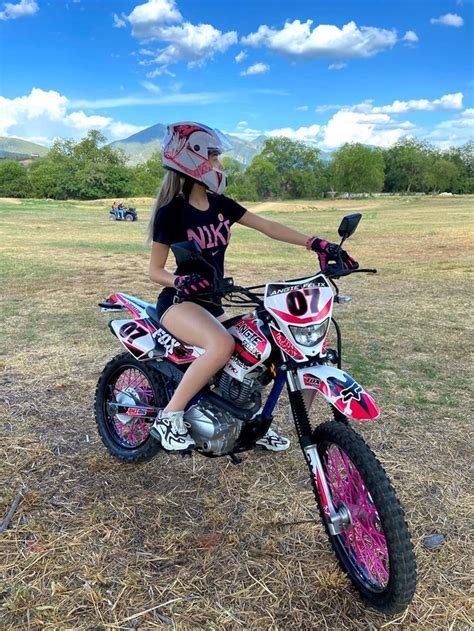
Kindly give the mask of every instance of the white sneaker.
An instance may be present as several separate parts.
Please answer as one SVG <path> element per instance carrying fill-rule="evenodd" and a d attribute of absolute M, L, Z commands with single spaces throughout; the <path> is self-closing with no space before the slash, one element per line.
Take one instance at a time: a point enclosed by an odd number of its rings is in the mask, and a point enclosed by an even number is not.
<path fill-rule="evenodd" d="M 283 451 L 289 448 L 291 443 L 289 439 L 282 436 L 278 434 L 270 428 L 264 436 L 256 442 L 256 446 L 263 448 L 267 450 L 276 451 Z"/>
<path fill-rule="evenodd" d="M 195 447 L 195 442 L 188 432 L 189 424 L 184 422 L 184 411 L 170 412 L 165 412 L 160 410 L 156 419 L 150 431 L 152 437 L 161 442 L 162 447 L 166 450 L 172 451 L 177 450 L 184 450 Z"/>

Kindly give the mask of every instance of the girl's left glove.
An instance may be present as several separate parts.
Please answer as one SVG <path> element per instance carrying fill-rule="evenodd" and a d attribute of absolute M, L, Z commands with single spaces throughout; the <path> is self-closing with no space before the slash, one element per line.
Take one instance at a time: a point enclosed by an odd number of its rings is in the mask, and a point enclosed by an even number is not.
<path fill-rule="evenodd" d="M 174 284 L 177 289 L 177 295 L 181 298 L 189 298 L 203 292 L 211 291 L 211 285 L 209 281 L 198 274 L 193 273 L 188 275 L 179 276 L 175 279 Z"/>
<path fill-rule="evenodd" d="M 323 272 L 327 267 L 329 261 L 342 262 L 343 269 L 356 269 L 360 266 L 357 261 L 349 255 L 347 251 L 343 249 L 338 245 L 317 237 L 313 237 L 308 245 L 308 249 L 310 249 L 316 253 L 319 259 L 320 267 Z"/>

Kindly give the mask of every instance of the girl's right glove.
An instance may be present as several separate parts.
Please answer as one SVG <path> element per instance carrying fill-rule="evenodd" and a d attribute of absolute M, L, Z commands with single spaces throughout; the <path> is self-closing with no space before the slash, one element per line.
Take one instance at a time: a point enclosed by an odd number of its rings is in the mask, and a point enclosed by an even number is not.
<path fill-rule="evenodd" d="M 357 269 L 359 266 L 358 262 L 348 254 L 346 250 L 343 249 L 338 245 L 313 236 L 307 247 L 317 254 L 319 261 L 321 270 L 324 271 L 327 267 L 330 260 L 338 262 L 339 256 L 344 269 Z"/>
<path fill-rule="evenodd" d="M 192 274 L 176 277 L 174 284 L 177 289 L 177 296 L 180 298 L 189 298 L 203 292 L 211 291 L 211 285 L 208 280 L 204 278 L 200 275 L 192 272 Z"/>

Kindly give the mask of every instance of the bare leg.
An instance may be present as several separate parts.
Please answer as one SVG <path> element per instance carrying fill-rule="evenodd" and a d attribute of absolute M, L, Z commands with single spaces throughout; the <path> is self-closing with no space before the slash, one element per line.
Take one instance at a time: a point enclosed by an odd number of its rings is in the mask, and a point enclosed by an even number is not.
<path fill-rule="evenodd" d="M 164 411 L 169 412 L 183 410 L 189 401 L 229 359 L 234 349 L 234 339 L 218 321 L 202 307 L 194 303 L 185 302 L 173 306 L 165 314 L 162 320 L 163 325 L 175 336 L 184 342 L 204 349 L 205 353 L 191 364 Z"/>

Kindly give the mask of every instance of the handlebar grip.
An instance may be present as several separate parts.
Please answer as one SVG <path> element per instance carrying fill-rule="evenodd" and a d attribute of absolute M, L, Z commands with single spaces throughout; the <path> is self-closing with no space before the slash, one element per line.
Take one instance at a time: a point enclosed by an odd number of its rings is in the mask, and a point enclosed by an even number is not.
<path fill-rule="evenodd" d="M 335 277 L 341 277 L 350 275 L 354 273 L 377 273 L 376 269 L 361 268 L 353 269 L 340 269 L 332 268 L 326 270 L 326 271 L 322 270 L 322 273 L 326 275 L 328 278 Z"/>
<path fill-rule="evenodd" d="M 107 301 L 103 301 L 98 303 L 98 306 L 104 309 L 115 310 L 123 310 L 126 308 L 120 303 L 112 303 Z"/>

